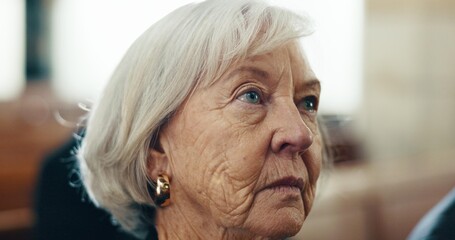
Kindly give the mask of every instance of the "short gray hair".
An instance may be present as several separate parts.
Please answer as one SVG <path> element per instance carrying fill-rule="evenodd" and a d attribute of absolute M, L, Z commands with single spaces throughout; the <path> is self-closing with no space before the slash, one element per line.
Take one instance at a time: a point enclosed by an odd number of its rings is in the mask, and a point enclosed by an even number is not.
<path fill-rule="evenodd" d="M 141 206 L 155 206 L 148 192 L 148 187 L 151 181 L 147 174 L 147 164 L 150 146 L 154 144 L 160 128 L 170 119 L 176 110 L 198 85 L 209 85 L 218 79 L 233 64 L 255 55 L 266 53 L 292 40 L 310 33 L 309 22 L 306 18 L 258 0 L 208 0 L 200 3 L 186 5 L 174 11 L 153 25 L 134 42 L 114 72 L 101 97 L 92 110 L 87 123 L 86 134 L 78 154 L 82 180 L 89 196 L 96 205 L 109 211 L 125 230 L 130 231 L 140 238 L 144 238 L 153 220 L 148 217 Z"/>

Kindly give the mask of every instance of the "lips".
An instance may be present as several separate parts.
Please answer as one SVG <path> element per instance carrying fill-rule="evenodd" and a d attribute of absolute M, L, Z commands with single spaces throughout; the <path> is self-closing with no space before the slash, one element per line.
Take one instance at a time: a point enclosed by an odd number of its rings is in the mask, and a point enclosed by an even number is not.
<path fill-rule="evenodd" d="M 304 186 L 304 182 L 302 178 L 298 178 L 293 176 L 289 176 L 277 180 L 267 185 L 266 186 L 264 189 L 278 188 L 281 187 L 295 187 L 303 191 Z"/>

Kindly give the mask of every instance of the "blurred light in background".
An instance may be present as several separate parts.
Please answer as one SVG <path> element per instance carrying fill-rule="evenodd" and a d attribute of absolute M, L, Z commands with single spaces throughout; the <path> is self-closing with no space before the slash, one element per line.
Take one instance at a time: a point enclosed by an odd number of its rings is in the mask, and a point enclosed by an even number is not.
<path fill-rule="evenodd" d="M 397 158 L 410 159 L 410 167 L 420 163 L 431 162 L 436 165 L 438 156 L 451 156 L 452 160 L 455 153 L 455 67 L 455 1 L 451 0 L 430 1 L 432 0 L 415 1 L 373 0 L 368 2 L 368 12 L 365 31 L 365 53 L 364 69 L 365 73 L 363 106 L 360 111 L 369 155 L 374 157 L 378 163 L 386 159 L 396 162 Z M 422 160 L 416 161 L 423 156 L 427 156 Z M 451 167 L 455 169 L 455 163 Z"/>
<path fill-rule="evenodd" d="M 24 55 L 25 57 L 25 0 L 1 0 L 0 3 L 0 101 L 5 101 L 12 100 L 20 95 L 25 84 Z"/>
<path fill-rule="evenodd" d="M 138 0 L 134 1 L 122 0 L 67 0 L 65 1 L 53 1 L 51 26 L 52 70 L 52 85 L 58 96 L 70 101 L 76 101 L 96 98 L 99 93 L 128 48 L 151 24 L 158 20 L 177 7 L 193 1 L 156 1 Z"/>
<path fill-rule="evenodd" d="M 189 0 L 173 1 L 154 1 L 138 0 L 133 2 L 125 0 L 99 0 L 95 1 L 85 0 L 68 0 L 66 1 L 54 1 L 51 32 L 52 52 L 53 86 L 59 96 L 67 100 L 76 101 L 96 98 L 121 58 L 133 41 L 153 23 L 181 5 L 194 1 Z M 362 86 L 361 82 L 362 70 L 361 62 L 363 15 L 363 0 L 351 0 L 347 1 L 325 0 L 289 1 L 274 1 L 275 4 L 300 12 L 309 12 L 315 23 L 316 32 L 304 40 L 304 45 L 317 76 L 321 79 L 323 86 L 321 109 L 322 113 L 343 114 L 351 114 L 359 105 Z"/>

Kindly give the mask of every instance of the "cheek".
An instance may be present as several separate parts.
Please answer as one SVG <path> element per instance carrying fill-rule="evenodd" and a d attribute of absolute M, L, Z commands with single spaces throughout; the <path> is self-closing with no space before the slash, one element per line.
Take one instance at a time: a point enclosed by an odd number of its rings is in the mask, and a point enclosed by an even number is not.
<path fill-rule="evenodd" d="M 322 163 L 322 141 L 319 134 L 315 136 L 313 144 L 308 151 L 304 153 L 302 157 L 304 161 L 307 170 L 308 178 L 308 184 L 304 193 L 303 197 L 306 216 L 307 217 L 312 207 L 316 194 L 316 188 L 318 179 L 320 175 Z"/>
<path fill-rule="evenodd" d="M 256 125 L 249 125 L 242 121 L 233 121 L 220 111 L 206 113 L 191 117 L 191 121 L 180 121 L 181 126 L 170 134 L 171 144 L 171 158 L 173 173 L 181 188 L 187 192 L 187 196 L 201 207 L 206 209 L 219 224 L 225 226 L 238 226 L 245 220 L 254 198 L 253 191 L 259 178 L 268 146 L 267 138 Z"/>
<path fill-rule="evenodd" d="M 323 145 L 322 141 L 321 136 L 320 134 L 317 134 L 314 139 L 314 141 L 308 152 L 308 156 L 303 156 L 304 162 L 307 168 L 307 169 L 309 176 L 309 181 L 310 181 L 312 185 L 316 185 L 316 183 L 320 175 L 321 170 L 323 162 L 322 160 L 323 156 Z"/>
<path fill-rule="evenodd" d="M 212 212 L 219 217 L 223 226 L 238 226 L 244 222 L 250 209 L 254 199 L 253 192 L 259 179 L 264 160 L 265 152 L 267 148 L 255 141 L 252 136 L 258 137 L 258 134 L 252 134 L 248 131 L 238 131 L 234 125 L 230 130 L 212 138 L 210 149 L 217 149 L 214 155 L 208 156 L 203 153 L 202 156 L 210 158 L 212 168 L 206 170 L 207 197 L 210 197 L 210 207 Z"/>

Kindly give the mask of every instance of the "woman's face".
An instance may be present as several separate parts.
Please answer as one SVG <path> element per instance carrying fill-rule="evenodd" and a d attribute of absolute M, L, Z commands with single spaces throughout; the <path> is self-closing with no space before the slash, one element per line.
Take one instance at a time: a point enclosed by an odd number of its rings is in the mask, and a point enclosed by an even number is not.
<path fill-rule="evenodd" d="M 206 227 L 214 225 L 221 229 L 227 229 L 226 234 L 249 234 L 280 238 L 295 235 L 300 229 L 311 208 L 315 193 L 316 184 L 321 166 L 322 145 L 316 115 L 320 90 L 319 83 L 296 43 L 291 43 L 266 54 L 250 58 L 230 68 L 222 78 L 209 87 L 197 89 L 161 132 L 160 141 L 167 158 L 172 190 L 172 204 L 183 212 L 189 214 Z"/>

